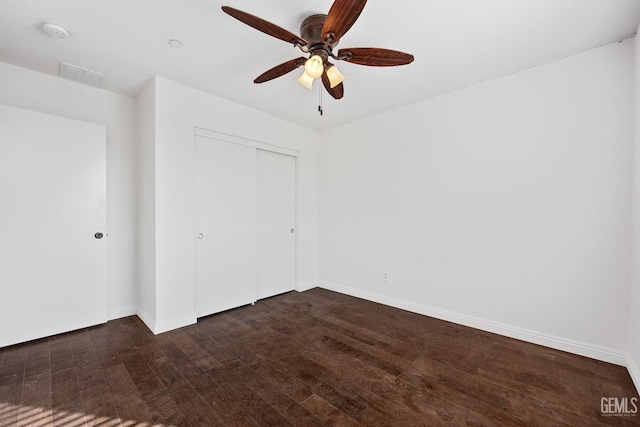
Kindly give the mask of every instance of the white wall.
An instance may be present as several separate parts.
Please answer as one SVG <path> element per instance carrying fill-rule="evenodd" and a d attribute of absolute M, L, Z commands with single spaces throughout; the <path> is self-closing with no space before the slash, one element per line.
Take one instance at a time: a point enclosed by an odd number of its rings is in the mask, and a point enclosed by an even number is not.
<path fill-rule="evenodd" d="M 626 360 L 629 280 L 632 123 L 633 41 L 627 40 L 553 62 L 322 133 L 320 137 L 320 276 L 322 286 L 496 332 L 622 364 Z M 389 283 L 382 282 L 382 271 L 389 272 Z"/>
<path fill-rule="evenodd" d="M 634 111 L 635 133 L 633 155 L 633 190 L 632 201 L 633 205 L 632 242 L 632 258 L 631 262 L 632 274 L 629 301 L 629 354 L 628 367 L 637 389 L 640 390 L 640 43 L 636 36 L 634 40 L 635 52 L 635 65 L 634 69 L 635 83 L 635 107 Z"/>
<path fill-rule="evenodd" d="M 136 301 L 136 169 L 135 100 L 131 98 L 0 62 L 0 103 L 26 109 L 105 125 L 107 129 L 107 190 L 108 210 L 107 214 L 108 232 L 107 267 L 108 304 L 108 318 L 116 318 L 135 313 Z"/>
<path fill-rule="evenodd" d="M 155 260 L 156 249 L 155 230 L 155 142 L 155 80 L 152 80 L 141 92 L 136 99 L 138 150 L 137 178 L 138 190 L 137 218 L 138 228 L 137 255 L 138 267 L 137 312 L 140 318 L 152 325 L 156 316 L 155 304 L 156 300 L 155 280 L 156 267 Z"/>
<path fill-rule="evenodd" d="M 317 269 L 317 133 L 274 118 L 269 115 L 192 88 L 158 77 L 153 82 L 155 93 L 155 210 L 153 217 L 155 224 L 155 319 L 144 320 L 153 330 L 159 332 L 194 322 L 194 174 L 194 128 L 199 127 L 225 134 L 292 149 L 299 151 L 300 178 L 299 255 L 299 287 L 304 288 L 316 283 Z M 138 220 L 143 223 L 150 219 L 147 213 Z M 140 264 L 143 269 L 151 267 Z"/>

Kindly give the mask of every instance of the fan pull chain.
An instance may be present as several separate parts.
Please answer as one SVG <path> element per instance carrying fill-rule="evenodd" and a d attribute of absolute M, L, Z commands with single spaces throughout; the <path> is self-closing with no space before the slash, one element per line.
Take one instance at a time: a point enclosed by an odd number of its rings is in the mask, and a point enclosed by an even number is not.
<path fill-rule="evenodd" d="M 321 116 L 323 116 L 322 96 L 322 85 L 320 85 L 319 88 L 319 103 L 318 110 Z"/>

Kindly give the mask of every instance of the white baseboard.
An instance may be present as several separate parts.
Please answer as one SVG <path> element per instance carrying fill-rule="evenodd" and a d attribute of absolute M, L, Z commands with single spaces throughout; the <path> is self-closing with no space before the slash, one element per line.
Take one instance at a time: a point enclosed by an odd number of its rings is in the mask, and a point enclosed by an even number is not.
<path fill-rule="evenodd" d="M 137 315 L 153 333 L 154 330 L 155 320 L 155 318 L 150 315 L 143 309 L 139 307 L 138 306 L 136 313 Z"/>
<path fill-rule="evenodd" d="M 630 353 L 627 356 L 627 363 L 626 365 L 633 382 L 639 394 L 640 394 L 640 370 L 638 365 Z"/>
<path fill-rule="evenodd" d="M 138 314 L 137 313 L 137 306 L 133 305 L 134 306 L 123 307 L 111 310 L 108 310 L 107 316 L 107 320 L 113 320 L 134 315 Z"/>
<path fill-rule="evenodd" d="M 297 284 L 295 290 L 298 292 L 303 292 L 318 287 L 318 281 L 309 281 L 311 282 L 301 283 Z"/>
<path fill-rule="evenodd" d="M 603 361 L 623 366 L 628 366 L 628 360 L 627 353 L 613 349 L 530 330 L 457 313 L 421 304 L 379 294 L 325 281 L 318 281 L 318 287 L 379 303 L 397 308 L 486 331 L 532 343 Z"/>
<path fill-rule="evenodd" d="M 157 321 L 154 317 L 150 316 L 145 310 L 138 308 L 137 313 L 138 316 L 155 335 L 172 330 L 176 329 L 196 323 L 197 321 L 195 314 L 175 318 L 161 321 Z"/>
<path fill-rule="evenodd" d="M 176 329 L 193 324 L 197 323 L 197 318 L 195 314 L 169 319 L 161 321 L 156 321 L 154 330 L 152 329 L 153 333 L 157 335 L 161 333 Z"/>

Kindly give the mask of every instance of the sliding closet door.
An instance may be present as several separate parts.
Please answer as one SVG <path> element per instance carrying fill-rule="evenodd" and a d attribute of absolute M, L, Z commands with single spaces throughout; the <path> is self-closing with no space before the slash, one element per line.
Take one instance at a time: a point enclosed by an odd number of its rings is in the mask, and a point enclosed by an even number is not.
<path fill-rule="evenodd" d="M 269 151 L 258 150 L 258 200 L 258 224 L 257 228 L 258 236 L 258 298 L 264 298 L 293 290 L 295 286 L 295 249 L 296 199 L 296 157 Z"/>
<path fill-rule="evenodd" d="M 256 188 L 257 174 L 257 157 L 256 148 L 195 136 L 195 212 L 196 242 L 195 277 L 196 315 L 200 317 L 250 303 L 257 300 Z"/>
<path fill-rule="evenodd" d="M 105 322 L 107 309 L 106 292 L 106 134 L 103 126 L 0 105 L 0 347 Z"/>

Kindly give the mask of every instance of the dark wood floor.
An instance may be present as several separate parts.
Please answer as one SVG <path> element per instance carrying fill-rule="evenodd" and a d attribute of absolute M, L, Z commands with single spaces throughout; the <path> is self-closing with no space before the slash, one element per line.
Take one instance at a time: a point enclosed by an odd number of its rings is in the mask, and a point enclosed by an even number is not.
<path fill-rule="evenodd" d="M 0 427 L 23 425 L 99 426 L 265 426 L 376 425 L 393 426 L 486 425 L 551 426 L 640 425 L 640 415 L 623 417 L 601 415 L 601 397 L 639 397 L 624 368 L 425 317 L 324 290 L 316 289 L 303 293 L 289 293 L 231 311 L 201 319 L 198 324 L 154 337 L 137 317 L 129 317 L 98 326 L 0 350 Z"/>

